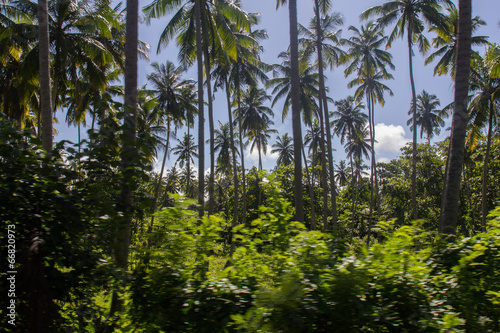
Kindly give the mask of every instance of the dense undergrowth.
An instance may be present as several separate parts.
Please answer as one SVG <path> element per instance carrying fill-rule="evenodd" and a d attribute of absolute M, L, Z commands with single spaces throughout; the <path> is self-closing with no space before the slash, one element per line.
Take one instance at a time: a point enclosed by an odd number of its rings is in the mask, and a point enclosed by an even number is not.
<path fill-rule="evenodd" d="M 112 322 L 117 332 L 500 332 L 500 208 L 491 212 L 487 231 L 445 240 L 424 220 L 409 223 L 393 220 L 378 223 L 373 229 L 371 244 L 349 232 L 334 234 L 308 230 L 306 225 L 293 221 L 293 208 L 285 198 L 278 176 L 270 174 L 262 184 L 266 204 L 252 214 L 257 218 L 245 225 L 238 225 L 231 234 L 231 222 L 225 213 L 199 219 L 193 201 L 178 195 L 170 198 L 172 206 L 158 212 L 152 232 L 147 231 L 146 207 L 151 198 L 139 188 L 134 228 L 129 272 L 114 269 L 111 247 L 116 220 L 121 213 L 114 205 L 119 192 L 116 184 L 118 161 L 113 145 L 96 141 L 80 156 L 73 150 L 58 145 L 50 158 L 40 149 L 37 140 L 4 125 L 1 129 L 0 169 L 2 253 L 7 253 L 7 225 L 15 225 L 17 241 L 16 327 L 5 325 L 7 301 L 2 297 L 2 326 L 9 331 L 29 332 L 34 327 L 42 327 L 42 332 L 100 332 Z M 125 308 L 116 318 L 107 318 L 111 293 L 119 285 L 125 285 Z M 5 259 L 1 264 L 1 279 L 6 280 L 7 264 Z M 6 295 L 8 286 L 2 283 L 1 295 Z"/>

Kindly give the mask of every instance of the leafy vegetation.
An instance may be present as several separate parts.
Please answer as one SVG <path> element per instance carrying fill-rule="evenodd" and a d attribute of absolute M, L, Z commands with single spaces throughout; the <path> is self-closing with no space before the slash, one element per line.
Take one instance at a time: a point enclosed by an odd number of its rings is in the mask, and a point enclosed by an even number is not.
<path fill-rule="evenodd" d="M 0 278 L 10 282 L 1 285 L 2 328 L 8 332 L 344 332 L 500 332 L 500 191 L 499 80 L 500 48 L 472 32 L 486 22 L 470 15 L 470 0 L 459 0 L 458 10 L 451 1 L 389 1 L 364 11 L 361 17 L 377 19 L 349 29 L 352 36 L 342 40 L 338 27 L 344 24 L 340 13 L 332 13 L 330 0 L 313 0 L 314 16 L 307 27 L 297 24 L 297 1 L 276 1 L 278 7 L 287 3 L 290 13 L 290 50 L 280 53 L 277 64 L 262 63 L 260 42 L 267 37 L 256 14 L 244 12 L 238 0 L 154 1 L 143 9 L 147 22 L 173 12 L 160 38 L 160 48 L 176 39 L 181 65 L 153 63 L 147 86 L 137 88 L 137 56 L 147 56 L 148 46 L 137 39 L 138 0 L 128 0 L 126 11 L 108 1 L 4 1 L 0 3 L 0 250 L 8 256 L 0 264 Z M 375 107 L 397 92 L 388 87 L 394 68 L 389 46 L 400 36 L 408 37 L 412 99 L 408 122 L 414 134 L 397 159 L 376 163 Z M 438 59 L 435 74 L 449 74 L 456 87 L 455 102 L 442 108 L 438 96 L 424 89 L 417 97 L 413 76 L 412 49 L 416 44 L 422 52 L 431 48 L 426 32 L 438 34 L 431 42 L 437 50 L 427 58 L 426 65 Z M 333 102 L 325 81 L 328 70 L 343 64 L 355 94 Z M 53 140 L 54 110 L 62 111 L 68 125 L 78 126 L 78 143 Z M 225 90 L 229 122 L 214 126 L 214 89 Z M 276 103 L 283 98 L 282 119 L 290 113 L 293 120 L 292 133 L 277 133 L 275 126 Z M 450 114 L 453 118 L 451 137 L 441 142 L 430 142 L 440 132 Z M 338 136 L 347 160 L 334 161 L 332 136 Z M 278 159 L 273 171 L 265 170 L 263 159 L 271 146 Z M 258 151 L 258 167 L 245 168 L 246 149 Z M 198 81 L 184 78 L 187 68 L 197 63 Z M 205 172 L 205 143 L 210 147 L 210 173 Z M 205 101 L 207 105 L 209 140 L 205 142 Z M 486 52 L 471 51 L 470 44 L 487 46 Z M 81 127 L 87 128 L 87 121 L 92 121 L 85 137 L 80 136 Z M 197 141 L 190 129 L 198 125 Z M 160 173 L 153 167 L 162 158 Z"/>

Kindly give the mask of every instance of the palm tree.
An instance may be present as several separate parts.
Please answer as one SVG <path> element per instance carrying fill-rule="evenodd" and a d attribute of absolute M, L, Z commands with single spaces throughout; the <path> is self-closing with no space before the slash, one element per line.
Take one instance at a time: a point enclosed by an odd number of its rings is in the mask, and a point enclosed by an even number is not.
<path fill-rule="evenodd" d="M 132 169 L 136 154 L 135 148 L 136 136 L 137 103 L 138 39 L 138 0 L 127 0 L 126 33 L 124 53 L 125 51 L 125 66 L 124 115 L 123 146 L 121 158 L 121 164 L 123 177 L 121 187 L 120 211 L 123 212 L 123 216 L 118 222 L 114 247 L 114 256 L 117 267 L 123 271 L 127 271 L 130 245 L 130 233 L 133 216 L 133 191 L 130 185 L 134 183 L 133 167 Z M 109 317 L 113 317 L 116 312 L 122 310 L 123 305 L 123 301 L 115 289 L 112 298 Z"/>
<path fill-rule="evenodd" d="M 354 227 L 355 219 L 356 205 L 358 197 L 356 187 L 361 179 L 363 164 L 363 157 L 369 158 L 371 147 L 369 141 L 369 132 L 367 127 L 357 127 L 350 131 L 348 139 L 345 145 L 345 150 L 349 159 L 351 164 L 352 190 L 352 224 Z M 369 240 L 371 228 L 371 221 L 369 221 L 367 245 L 369 244 Z"/>
<path fill-rule="evenodd" d="M 474 61 L 475 65 L 474 72 L 476 74 L 471 76 L 470 89 L 475 95 L 470 104 L 469 109 L 470 119 L 471 117 L 472 128 L 470 136 L 476 136 L 476 133 L 487 126 L 486 143 L 486 149 L 483 164 L 482 187 L 482 229 L 486 232 L 486 220 L 488 212 L 487 197 L 488 172 L 493 128 L 498 125 L 498 101 L 500 98 L 500 78 L 495 78 L 493 73 L 494 63 L 500 56 L 500 49 L 496 44 L 489 47 L 483 59 Z"/>
<path fill-rule="evenodd" d="M 443 118 L 447 118 L 449 116 L 446 108 L 441 110 L 436 109 L 440 106 L 440 102 L 435 94 L 430 94 L 424 90 L 417 97 L 417 126 L 421 127 L 420 138 L 423 138 L 424 132 L 425 134 L 429 145 L 430 141 L 434 134 L 439 135 L 441 130 L 445 123 Z M 412 117 L 407 121 L 407 125 L 413 128 L 412 124 L 414 119 L 411 108 L 408 113 Z"/>
<path fill-rule="evenodd" d="M 433 38 L 432 44 L 437 50 L 431 54 L 426 58 L 425 63 L 427 65 L 437 59 L 440 59 L 434 68 L 434 75 L 444 75 L 449 73 L 453 79 L 455 75 L 455 63 L 457 43 L 458 11 L 455 7 L 447 7 L 448 14 L 446 17 L 446 23 L 444 27 L 431 26 L 428 30 L 436 33 L 437 37 Z M 473 36 L 471 43 L 475 46 L 483 46 L 488 44 L 488 40 L 486 36 Z M 472 19 L 472 33 L 482 26 L 486 25 L 486 22 L 477 16 Z M 477 51 L 472 50 L 471 58 L 476 59 L 480 59 L 481 57 Z"/>
<path fill-rule="evenodd" d="M 342 61 L 350 63 L 345 72 L 346 77 L 356 71 L 358 76 L 347 85 L 350 87 L 359 86 L 355 94 L 359 100 L 366 96 L 368 111 L 369 130 L 371 146 L 371 163 L 370 182 L 371 186 L 370 205 L 370 220 L 373 210 L 374 192 L 377 199 L 377 208 L 380 204 L 378 193 L 378 179 L 376 170 L 375 143 L 375 117 L 374 109 L 376 101 L 383 106 L 385 102 L 383 93 L 388 92 L 392 97 L 393 93 L 381 80 L 393 79 L 392 75 L 388 72 L 386 67 L 393 69 L 392 56 L 389 52 L 379 49 L 387 39 L 383 35 L 379 27 L 372 22 L 368 22 L 366 26 L 362 26 L 360 30 L 352 26 L 349 28 L 354 34 L 346 43 L 350 47 Z M 380 214 L 380 208 L 376 211 Z"/>
<path fill-rule="evenodd" d="M 162 118 L 166 118 L 167 128 L 167 135 L 164 155 L 157 185 L 156 184 L 150 227 L 151 231 L 154 221 L 154 213 L 156 212 L 157 202 L 168 152 L 171 129 L 171 123 L 173 123 L 176 129 L 180 127 L 183 122 L 187 123 L 188 129 L 188 135 L 196 110 L 194 96 L 194 82 L 191 80 L 181 80 L 181 75 L 185 68 L 177 67 L 171 62 L 167 60 L 166 64 L 153 63 L 152 66 L 155 71 L 147 76 L 148 81 L 152 83 L 154 92 L 158 103 L 158 107 L 162 113 Z"/>
<path fill-rule="evenodd" d="M 278 154 L 277 163 L 276 167 L 287 166 L 293 163 L 293 157 L 294 159 L 293 150 L 293 143 L 292 138 L 288 136 L 288 133 L 286 133 L 281 136 L 277 136 L 277 141 L 272 146 L 273 150 L 271 150 L 271 154 Z"/>
<path fill-rule="evenodd" d="M 302 165 L 301 161 L 302 139 L 302 133 L 300 116 L 300 112 L 299 63 L 298 39 L 297 4 L 297 0 L 289 0 L 289 20 L 290 42 L 290 76 L 291 86 L 290 90 L 292 110 L 292 123 L 294 150 L 294 197 L 296 213 L 295 218 L 300 222 L 304 222 L 304 216 L 302 192 Z M 277 0 L 277 7 L 283 5 L 288 1 L 284 0 Z"/>
<path fill-rule="evenodd" d="M 245 91 L 242 96 L 241 106 L 242 122 L 242 130 L 244 131 L 244 135 L 252 141 L 252 145 L 251 150 L 257 147 L 259 154 L 259 171 L 262 170 L 261 151 L 267 148 L 263 146 L 265 141 L 267 146 L 266 134 L 267 136 L 268 134 L 269 127 L 274 124 L 270 117 L 275 116 L 270 107 L 264 105 L 265 102 L 271 100 L 270 96 L 266 94 L 265 90 L 254 87 L 250 87 L 249 90 Z"/>
<path fill-rule="evenodd" d="M 361 18 L 366 19 L 371 16 L 379 15 L 378 23 L 381 27 L 385 27 L 395 23 L 395 26 L 390 35 L 387 41 L 387 47 L 390 47 L 393 41 L 398 37 L 403 37 L 406 30 L 408 49 L 410 79 L 412 94 L 412 114 L 417 117 L 416 106 L 416 92 L 413 74 L 413 44 L 417 43 L 420 52 L 423 53 L 427 52 L 430 46 L 429 42 L 423 34 L 424 28 L 424 21 L 429 24 L 441 28 L 445 28 L 445 17 L 440 11 L 440 4 L 446 4 L 452 8 L 453 4 L 450 0 L 392 0 L 383 4 L 372 7 L 366 10 L 361 14 Z M 413 142 L 412 165 L 412 204 L 413 218 L 417 220 L 416 185 L 416 174 L 417 148 L 416 144 L 417 138 L 416 123 L 416 117 L 413 122 Z"/>
<path fill-rule="evenodd" d="M 328 165 L 330 176 L 330 187 L 332 204 L 332 222 L 335 230 L 337 223 L 336 194 L 335 182 L 333 181 L 334 169 L 331 133 L 328 121 L 324 121 L 328 119 L 328 102 L 326 96 L 326 88 L 324 78 L 324 68 L 327 64 L 331 68 L 339 63 L 340 57 L 345 53 L 337 46 L 341 44 L 339 36 L 341 30 L 335 30 L 337 26 L 342 25 L 343 21 L 342 17 L 340 13 L 333 13 L 333 15 L 327 15 L 331 5 L 330 0 L 314 0 L 314 11 L 315 15 L 308 28 L 301 26 L 299 32 L 306 37 L 299 40 L 304 49 L 306 55 L 316 53 L 317 57 L 317 65 L 319 77 L 319 92 L 318 96 L 320 128 L 321 134 L 321 146 L 323 152 L 328 151 L 328 157 L 329 161 Z M 327 178 L 326 153 L 323 153 L 321 163 L 323 196 L 324 208 L 323 217 L 325 226 L 327 222 Z M 326 137 L 327 144 L 325 144 L 325 131 Z"/>
<path fill-rule="evenodd" d="M 336 164 L 335 180 L 338 184 L 341 187 L 346 185 L 348 177 L 348 173 L 347 166 L 344 160 L 341 160 L 339 164 L 337 166 Z"/>
<path fill-rule="evenodd" d="M 215 152 L 219 152 L 217 159 L 217 164 L 216 173 L 226 176 L 230 175 L 233 169 L 233 164 L 237 160 L 231 158 L 231 152 L 236 151 L 236 147 L 237 141 L 231 141 L 230 130 L 230 124 L 228 123 L 223 124 L 219 121 L 219 129 L 215 130 L 215 139 L 214 146 Z"/>
<path fill-rule="evenodd" d="M 186 164 L 186 173 L 189 174 L 191 173 L 191 163 L 194 163 L 194 157 L 200 158 L 197 152 L 198 146 L 194 142 L 194 137 L 186 132 L 182 139 L 178 139 L 178 145 L 173 148 L 172 151 L 173 155 L 178 155 L 177 162 L 182 169 Z M 186 189 L 190 189 L 190 184 L 191 178 L 190 176 L 186 178 Z M 203 177 L 202 179 L 199 181 L 203 181 Z"/>
<path fill-rule="evenodd" d="M 39 41 L 39 48 L 40 96 L 40 111 L 42 123 L 42 136 L 43 148 L 48 152 L 52 151 L 53 140 L 52 117 L 51 95 L 50 86 L 50 55 L 49 50 L 50 46 L 48 16 L 48 7 L 47 0 L 42 0 L 38 2 Z"/>
<path fill-rule="evenodd" d="M 459 17 L 457 47 L 454 108 L 452 119 L 452 126 L 450 140 L 449 152 L 443 189 L 443 197 L 441 214 L 439 226 L 440 232 L 447 234 L 454 234 L 455 232 L 458 219 L 458 204 L 462 169 L 465 153 L 465 142 L 467 122 L 467 111 L 468 85 L 470 74 L 470 70 L 472 26 L 471 12 L 472 12 L 471 0 L 459 0 Z"/>
<path fill-rule="evenodd" d="M 161 34 L 158 49 L 168 44 L 172 37 L 179 34 L 177 41 L 180 48 L 179 58 L 186 64 L 191 64 L 196 57 L 198 65 L 198 86 L 199 126 L 198 130 L 199 150 L 199 178 L 203 180 L 204 160 L 204 141 L 203 80 L 203 68 L 205 68 L 208 98 L 211 160 L 211 172 L 209 184 L 209 214 L 213 209 L 214 174 L 213 170 L 215 163 L 213 142 L 214 128 L 210 70 L 211 62 L 210 55 L 223 50 L 234 58 L 236 57 L 236 43 L 231 24 L 237 24 L 238 27 L 249 31 L 250 23 L 247 13 L 240 9 L 239 3 L 222 0 L 209 1 L 205 0 L 188 0 L 183 5 L 181 0 L 155 0 L 145 8 L 148 19 L 159 17 L 181 5 L 180 9 L 174 15 Z M 204 182 L 199 181 L 198 198 L 200 208 L 200 216 L 204 214 Z M 194 50 L 196 46 L 196 56 Z"/>
<path fill-rule="evenodd" d="M 348 156 L 350 160 L 351 168 L 351 172 L 353 176 L 352 181 L 352 208 L 353 212 L 352 221 L 354 224 L 355 195 L 354 183 L 354 158 L 356 155 L 356 150 L 354 149 L 359 142 L 352 143 L 348 150 L 349 141 L 354 141 L 357 137 L 359 140 L 360 136 L 355 133 L 362 132 L 361 129 L 367 121 L 367 115 L 361 111 L 364 107 L 364 105 L 356 101 L 353 96 L 348 96 L 347 98 L 336 102 L 335 103 L 337 110 L 332 112 L 330 116 L 336 118 L 332 121 L 331 125 L 335 134 L 340 137 L 341 143 L 342 144 L 346 143 L 346 152 L 350 152 Z"/>

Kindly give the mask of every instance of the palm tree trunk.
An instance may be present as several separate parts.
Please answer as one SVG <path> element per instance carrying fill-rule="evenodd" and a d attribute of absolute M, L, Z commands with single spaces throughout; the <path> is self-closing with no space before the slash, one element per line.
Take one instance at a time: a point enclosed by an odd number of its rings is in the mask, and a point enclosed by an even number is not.
<path fill-rule="evenodd" d="M 148 231 L 150 233 L 151 233 L 153 229 L 154 219 L 154 215 L 156 212 L 157 208 L 157 204 L 160 190 L 165 166 L 168 153 L 170 134 L 170 121 L 169 119 L 167 126 L 167 134 L 165 152 L 162 162 L 161 170 L 160 172 L 158 181 L 155 188 L 154 198 L 153 203 L 152 214 L 150 224 Z"/>
<path fill-rule="evenodd" d="M 467 109 L 468 83 L 470 71 L 471 45 L 471 0 L 459 0 L 459 15 L 457 48 L 455 86 L 454 109 L 452 120 L 452 126 L 450 139 L 449 158 L 447 162 L 448 167 L 448 171 L 445 179 L 439 232 L 447 234 L 454 234 L 455 232 L 458 219 L 458 205 L 461 179 L 462 167 L 464 161 L 465 151 L 465 143 L 467 120 Z"/>
<path fill-rule="evenodd" d="M 234 142 L 234 136 L 233 121 L 231 109 L 230 92 L 230 88 L 226 77 L 226 83 L 225 81 L 226 89 L 226 96 L 228 108 L 228 114 L 230 133 L 230 140 L 232 156 L 233 166 L 234 195 L 233 217 L 232 226 L 230 234 L 230 244 L 231 244 L 229 257 L 231 257 L 234 252 L 235 248 L 235 244 L 233 236 L 233 228 L 237 226 L 238 222 L 239 195 L 239 185 L 237 168 L 236 157 L 236 150 Z"/>
<path fill-rule="evenodd" d="M 244 149 L 242 129 L 242 125 L 241 102 L 241 97 L 240 84 L 238 75 L 237 74 L 236 81 L 237 107 L 238 117 L 238 126 L 240 145 L 241 162 L 242 172 L 242 179 L 243 195 L 242 199 L 243 203 L 243 224 L 246 225 L 247 205 L 246 179 L 246 174 L 244 160 Z M 240 60 L 238 58 L 238 63 Z"/>
<path fill-rule="evenodd" d="M 199 121 L 198 134 L 198 151 L 199 159 L 198 182 L 198 193 L 199 215 L 201 218 L 204 214 L 205 204 L 204 181 L 205 148 L 204 127 L 205 118 L 204 117 L 203 83 L 203 53 L 202 44 L 201 21 L 201 0 L 195 0 L 195 9 L 196 41 L 197 62 L 198 70 L 198 117 Z"/>
<path fill-rule="evenodd" d="M 319 94 L 318 99 L 319 107 L 320 129 L 320 135 L 321 137 L 320 142 L 322 154 L 321 155 L 321 182 L 323 193 L 323 226 L 324 230 L 327 230 L 328 218 L 328 194 L 327 181 L 326 158 L 325 133 L 325 120 L 322 101 L 324 93 L 324 75 L 322 53 L 322 32 L 320 22 L 319 1 L 315 0 L 315 7 L 316 27 L 317 35 L 316 46 L 318 58 L 319 87 Z M 335 196 L 334 192 L 331 196 Z"/>
<path fill-rule="evenodd" d="M 336 198 L 337 196 L 336 184 L 334 178 L 334 172 L 333 147 L 331 130 L 330 125 L 329 116 L 328 105 L 326 97 L 326 91 L 323 82 L 323 109 L 325 121 L 325 128 L 327 140 L 328 163 L 328 167 L 330 176 L 331 198 L 331 210 L 332 218 L 333 230 L 336 231 L 338 227 L 337 206 Z"/>
<path fill-rule="evenodd" d="M 374 139 L 374 119 L 373 106 L 373 102 L 371 94 L 371 91 L 367 91 L 367 103 L 369 118 L 369 131 L 371 147 L 371 154 L 372 152 L 371 161 L 370 184 L 370 199 L 369 214 L 368 225 L 367 242 L 367 246 L 369 246 L 370 241 L 371 227 L 373 215 L 374 199 L 374 186 L 375 166 L 375 162 Z"/>
<path fill-rule="evenodd" d="M 187 163 L 186 167 L 187 169 L 186 176 L 187 174 L 186 181 L 186 187 L 185 192 L 187 197 L 189 197 L 191 193 L 190 192 L 190 166 L 191 158 L 190 153 L 187 159 Z M 190 142 L 192 141 L 188 140 L 188 145 L 187 149 L 189 153 L 191 151 Z M 188 123 L 187 132 L 189 139 L 190 137 L 190 130 L 189 125 Z"/>
<path fill-rule="evenodd" d="M 314 202 L 314 190 L 312 181 L 310 173 L 308 167 L 306 156 L 303 145 L 302 147 L 302 153 L 306 172 L 306 176 L 308 181 L 310 205 L 311 207 L 311 230 L 316 230 L 316 218 Z"/>
<path fill-rule="evenodd" d="M 133 193 L 132 188 L 134 181 L 133 171 L 130 171 L 136 152 L 135 146 L 136 138 L 137 96 L 137 63 L 138 33 L 138 0 L 127 0 L 126 29 L 125 52 L 125 56 L 124 123 L 124 140 L 121 159 L 121 163 L 123 178 L 121 186 L 120 205 L 123 216 L 118 222 L 113 254 L 117 267 L 125 273 L 128 269 L 128 260 L 129 256 L 131 223 L 133 218 Z M 117 290 L 114 290 L 111 305 L 109 317 L 111 317 L 118 311 L 122 311 L 123 305 L 123 301 L 119 296 Z"/>
<path fill-rule="evenodd" d="M 411 20 L 408 20 L 409 27 L 408 28 L 408 42 L 409 62 L 410 80 L 412 92 L 412 103 L 411 105 L 412 109 L 413 121 L 413 134 L 412 157 L 412 172 L 411 177 L 412 187 L 411 192 L 412 214 L 414 220 L 418 219 L 418 214 L 416 196 L 416 175 L 417 153 L 417 122 L 416 99 L 416 92 L 414 80 L 413 69 L 413 58 L 411 28 Z"/>
<path fill-rule="evenodd" d="M 302 190 L 302 166 L 301 162 L 302 144 L 302 134 L 300 112 L 299 71 L 298 55 L 297 8 L 297 0 L 289 0 L 289 16 L 290 38 L 291 89 L 292 115 L 292 122 L 294 146 L 294 197 L 296 213 L 295 219 L 300 222 L 304 222 L 304 216 Z"/>
<path fill-rule="evenodd" d="M 210 150 L 210 171 L 208 189 L 209 193 L 208 212 L 209 216 L 213 214 L 214 204 L 214 184 L 215 162 L 214 134 L 213 102 L 210 69 L 210 60 L 209 55 L 208 48 L 205 44 L 204 48 L 206 80 L 207 84 L 208 114 L 209 112 L 209 130 L 210 144 L 209 142 Z"/>
<path fill-rule="evenodd" d="M 49 42 L 48 9 L 47 0 L 39 0 L 38 5 L 39 35 L 39 60 L 40 104 L 40 108 L 39 112 L 42 125 L 42 144 L 44 149 L 48 152 L 52 151 L 53 141 L 52 116 L 50 81 L 50 63 Z"/>
<path fill-rule="evenodd" d="M 482 210 L 482 218 L 481 222 L 482 230 L 486 232 L 486 220 L 488 212 L 487 207 L 487 190 L 488 178 L 489 156 L 491 147 L 492 131 L 493 122 L 494 106 L 493 102 L 490 99 L 490 110 L 488 122 L 488 126 L 487 143 L 486 150 L 484 158 L 483 166 L 482 185 L 482 204 L 481 202 Z"/>
<path fill-rule="evenodd" d="M 351 172 L 351 183 L 352 201 L 351 205 L 352 213 L 351 222 L 352 226 L 351 241 L 352 239 L 354 234 L 355 218 L 355 176 L 354 165 L 352 156 L 350 156 Z"/>

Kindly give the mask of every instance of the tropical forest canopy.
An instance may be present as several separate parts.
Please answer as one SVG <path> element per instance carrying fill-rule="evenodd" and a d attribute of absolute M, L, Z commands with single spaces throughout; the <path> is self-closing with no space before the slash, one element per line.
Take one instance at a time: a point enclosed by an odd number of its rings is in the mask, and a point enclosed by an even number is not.
<path fill-rule="evenodd" d="M 141 8 L 137 0 L 118 3 L 107 1 L 1 1 L 0 6 L 0 186 L 1 248 L 9 257 L 1 262 L 2 288 L 2 326 L 9 332 L 435 332 L 500 332 L 500 185 L 500 110 L 500 47 L 488 37 L 475 33 L 485 24 L 500 26 L 471 14 L 471 0 L 415 0 L 383 1 L 359 12 L 360 25 L 344 27 L 343 16 L 330 0 L 310 0 L 314 15 L 306 22 L 297 22 L 297 0 L 277 0 L 275 6 L 288 9 L 287 46 L 271 64 L 262 61 L 263 43 L 271 34 L 260 26 L 260 15 L 244 11 L 244 2 L 229 0 L 154 0 Z M 377 158 L 376 116 L 388 99 L 401 93 L 411 96 L 402 111 L 413 136 L 396 159 L 380 162 Z M 419 56 L 438 76 L 448 77 L 454 92 L 453 102 L 444 104 L 436 93 L 416 84 L 414 61 Z M 397 73 L 391 46 L 402 42 L 406 47 L 408 86 L 390 85 Z M 177 50 L 162 62 L 150 62 L 145 85 L 139 86 L 138 62 L 167 47 Z M 163 21 L 156 51 L 140 40 L 137 27 Z M 77 128 L 79 138 L 74 142 L 59 139 L 53 127 L 57 121 Z M 333 100 L 331 84 L 349 86 L 351 94 Z M 275 166 L 264 168 L 266 154 L 277 156 Z M 332 83 L 331 72 L 343 72 L 344 81 Z M 284 119 L 291 119 L 289 131 L 277 131 Z M 256 154 L 256 164 L 249 163 L 247 152 Z"/>

